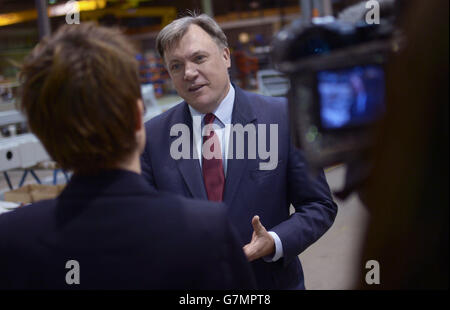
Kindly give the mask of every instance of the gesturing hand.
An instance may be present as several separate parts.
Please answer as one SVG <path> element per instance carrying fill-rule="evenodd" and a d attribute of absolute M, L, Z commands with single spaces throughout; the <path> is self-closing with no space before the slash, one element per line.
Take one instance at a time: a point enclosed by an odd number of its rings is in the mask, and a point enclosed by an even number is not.
<path fill-rule="evenodd" d="M 271 235 L 267 231 L 260 221 L 259 216 L 254 216 L 252 219 L 252 225 L 254 230 L 251 241 L 243 247 L 244 252 L 247 257 L 248 261 L 251 261 L 274 253 L 275 249 L 275 243 Z"/>

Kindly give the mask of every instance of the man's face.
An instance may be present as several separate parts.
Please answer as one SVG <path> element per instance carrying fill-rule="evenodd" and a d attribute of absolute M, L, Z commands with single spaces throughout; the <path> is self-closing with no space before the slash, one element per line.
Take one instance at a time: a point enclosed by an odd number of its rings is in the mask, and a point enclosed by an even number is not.
<path fill-rule="evenodd" d="M 229 89 L 229 83 L 230 83 L 227 69 L 231 66 L 229 48 L 220 48 L 207 32 L 197 25 L 191 25 L 186 33 L 182 38 L 177 45 L 170 49 L 165 51 L 164 58 L 170 76 L 179 95 L 190 105 L 199 112 L 204 113 L 213 112 L 226 95 Z"/>

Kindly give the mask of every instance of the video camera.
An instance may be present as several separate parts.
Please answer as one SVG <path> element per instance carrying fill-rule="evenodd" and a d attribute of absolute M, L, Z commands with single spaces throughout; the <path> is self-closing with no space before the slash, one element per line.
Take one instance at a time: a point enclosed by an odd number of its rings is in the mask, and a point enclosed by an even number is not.
<path fill-rule="evenodd" d="M 385 68 L 391 54 L 399 50 L 401 41 L 396 33 L 393 17 L 381 19 L 379 24 L 369 24 L 362 20 L 355 22 L 343 21 L 330 16 L 307 21 L 300 18 L 278 33 L 273 42 L 273 58 L 276 68 L 289 77 L 291 87 L 288 94 L 291 129 L 295 145 L 303 150 L 308 161 L 313 168 L 322 168 L 341 163 L 348 163 L 344 198 L 367 177 L 371 164 L 366 159 L 366 153 L 373 144 L 373 126 L 383 115 L 386 109 L 385 100 L 386 89 Z"/>

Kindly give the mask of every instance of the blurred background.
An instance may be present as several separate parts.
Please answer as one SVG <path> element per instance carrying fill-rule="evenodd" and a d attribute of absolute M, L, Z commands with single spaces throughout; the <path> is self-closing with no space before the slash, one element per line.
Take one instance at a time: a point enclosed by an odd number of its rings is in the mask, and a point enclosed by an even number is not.
<path fill-rule="evenodd" d="M 289 88 L 289 80 L 275 69 L 271 56 L 273 38 L 282 28 L 301 16 L 301 0 L 255 0 L 251 1 L 237 0 L 230 1 L 210 0 L 81 0 L 0 0 L 0 140 L 0 170 L 3 174 L 0 178 L 0 188 L 13 189 L 16 185 L 20 187 L 28 182 L 41 182 L 37 169 L 26 169 L 40 164 L 49 157 L 33 135 L 29 132 L 24 118 L 17 108 L 20 103 L 20 97 L 18 76 L 22 62 L 42 37 L 56 31 L 62 24 L 92 21 L 108 26 L 121 28 L 139 51 L 135 58 L 139 61 L 143 96 L 147 109 L 145 121 L 178 103 L 182 100 L 176 92 L 161 59 L 155 49 L 156 36 L 161 29 L 173 20 L 190 12 L 203 13 L 213 16 L 227 35 L 232 59 L 230 72 L 231 80 L 244 89 L 272 96 L 285 96 Z M 336 15 L 345 8 L 358 2 L 354 0 L 312 0 L 313 5 L 309 11 L 313 17 Z M 56 170 L 50 173 L 53 183 L 57 182 L 59 176 L 64 181 L 69 176 Z M 17 177 L 15 172 L 11 171 L 13 179 L 18 179 L 11 182 L 8 171 L 17 169 L 21 170 Z M 57 166 L 44 164 L 44 170 Z"/>
<path fill-rule="evenodd" d="M 161 61 L 155 50 L 155 39 L 159 31 L 174 19 L 185 14 L 189 11 L 207 14 L 214 17 L 227 35 L 233 59 L 230 73 L 233 81 L 245 89 L 259 89 L 257 71 L 274 68 L 270 58 L 270 44 L 274 35 L 284 26 L 300 16 L 300 0 L 255 0 L 251 1 L 237 0 L 230 1 L 210 0 L 92 0 L 74 1 L 52 0 L 45 1 L 27 0 L 0 0 L 0 83 L 10 85 L 14 88 L 17 82 L 18 66 L 39 40 L 39 1 L 48 11 L 48 31 L 54 31 L 61 25 L 66 23 L 66 15 L 76 2 L 79 9 L 80 22 L 93 20 L 103 25 L 121 27 L 141 52 L 137 56 L 141 63 L 141 72 L 142 84 L 153 84 L 156 98 L 176 94 Z M 327 1 L 328 7 L 323 6 L 324 1 L 316 1 L 318 6 L 313 9 L 314 16 L 325 14 L 329 15 L 358 1 L 339 0 L 337 1 Z M 15 94 L 14 90 L 3 90 L 0 111 L 9 108 Z M 46 17 L 42 17 L 41 26 L 46 24 Z"/>

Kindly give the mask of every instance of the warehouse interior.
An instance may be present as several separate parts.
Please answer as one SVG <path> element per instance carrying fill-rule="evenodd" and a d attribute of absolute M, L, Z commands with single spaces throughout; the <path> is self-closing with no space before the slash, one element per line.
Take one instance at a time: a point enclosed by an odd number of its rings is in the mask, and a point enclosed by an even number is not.
<path fill-rule="evenodd" d="M 42 38 L 65 24 L 92 21 L 104 26 L 120 28 L 131 41 L 138 52 L 136 59 L 139 63 L 140 82 L 144 104 L 146 108 L 145 122 L 175 106 L 183 100 L 177 93 L 161 58 L 155 48 L 156 38 L 160 30 L 172 21 L 191 12 L 205 13 L 214 18 L 227 36 L 231 57 L 231 67 L 229 71 L 231 81 L 244 90 L 268 96 L 286 97 L 290 89 L 290 78 L 278 70 L 273 58 L 273 44 L 275 36 L 284 28 L 300 18 L 336 17 L 345 9 L 362 1 L 356 0 L 311 0 L 312 6 L 309 12 L 302 8 L 303 0 L 234 0 L 230 1 L 216 0 L 59 0 L 0 0 L 0 210 L 0 214 L 12 211 L 24 204 L 54 197 L 59 194 L 72 176 L 72 172 L 63 169 L 51 159 L 39 141 L 29 130 L 26 119 L 20 110 L 20 68 L 24 60 Z M 343 199 L 333 196 L 339 208 L 338 214 L 332 227 L 315 243 L 299 256 L 304 268 L 306 289 L 319 290 L 344 290 L 358 288 L 358 282 L 367 271 L 367 267 L 361 264 L 363 247 L 372 214 L 357 192 L 353 192 Z M 345 188 L 348 169 L 342 162 L 336 162 L 323 169 L 333 194 Z"/>

